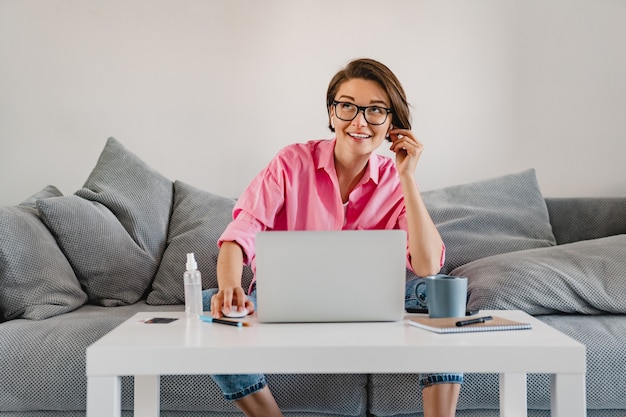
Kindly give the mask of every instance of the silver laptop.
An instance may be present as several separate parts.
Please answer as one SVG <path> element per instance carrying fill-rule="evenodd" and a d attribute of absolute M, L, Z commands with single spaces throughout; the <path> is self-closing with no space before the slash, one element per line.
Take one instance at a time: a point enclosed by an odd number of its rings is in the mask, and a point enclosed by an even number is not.
<path fill-rule="evenodd" d="M 257 317 L 260 322 L 347 322 L 370 321 L 397 321 L 403 319 L 406 270 L 406 233 L 401 230 L 368 230 L 364 231 L 270 231 L 258 233 L 256 237 Z"/>

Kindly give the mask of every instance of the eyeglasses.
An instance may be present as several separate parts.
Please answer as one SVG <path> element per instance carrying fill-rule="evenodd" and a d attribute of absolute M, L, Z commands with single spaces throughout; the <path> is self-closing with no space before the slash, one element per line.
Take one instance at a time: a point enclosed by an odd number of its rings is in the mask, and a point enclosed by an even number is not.
<path fill-rule="evenodd" d="M 372 125 L 381 125 L 386 122 L 388 115 L 393 112 L 391 109 L 379 106 L 358 106 L 355 104 L 348 102 L 332 101 L 335 109 L 335 114 L 340 120 L 347 121 L 352 121 L 362 110 L 366 122 Z"/>

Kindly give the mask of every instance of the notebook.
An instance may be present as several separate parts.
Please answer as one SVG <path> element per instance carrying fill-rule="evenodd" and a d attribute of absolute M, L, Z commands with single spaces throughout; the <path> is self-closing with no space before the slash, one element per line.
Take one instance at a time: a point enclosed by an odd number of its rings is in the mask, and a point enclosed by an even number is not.
<path fill-rule="evenodd" d="M 532 325 L 528 323 L 519 322 L 495 316 L 489 316 L 493 319 L 480 323 L 470 324 L 462 326 L 457 326 L 457 322 L 467 319 L 465 318 L 434 318 L 422 317 L 409 319 L 409 324 L 413 326 L 434 332 L 443 334 L 454 333 L 481 332 L 490 331 L 520 330 L 531 329 Z M 480 316 L 472 317 L 472 319 L 480 319 Z"/>
<path fill-rule="evenodd" d="M 256 263 L 257 317 L 260 322 L 340 322 L 395 321 L 402 320 L 404 315 L 404 298 L 406 274 L 406 233 L 401 230 L 354 230 L 350 231 L 271 231 L 261 232 L 256 235 Z"/>

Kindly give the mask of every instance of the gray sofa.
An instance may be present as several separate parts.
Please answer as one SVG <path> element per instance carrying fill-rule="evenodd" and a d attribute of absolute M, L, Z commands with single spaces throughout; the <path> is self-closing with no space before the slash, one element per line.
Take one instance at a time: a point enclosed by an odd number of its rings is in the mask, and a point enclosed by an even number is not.
<path fill-rule="evenodd" d="M 50 185 L 18 206 L 0 208 L 0 353 L 0 417 L 84 416 L 86 399 L 85 348 L 138 311 L 182 311 L 185 252 L 196 252 L 205 288 L 215 286 L 216 239 L 229 220 L 234 201 L 161 176 L 111 137 L 83 188 L 67 197 Z M 468 303 L 471 308 L 496 309 L 522 309 L 587 346 L 587 400 L 589 417 L 626 416 L 626 283 L 626 198 L 542 198 L 533 169 L 484 181 L 422 193 L 448 248 L 443 272 L 469 277 Z M 416 374 L 339 375 L 267 375 L 281 408 L 290 416 L 421 416 L 421 397 Z M 238 412 L 221 395 L 209 376 L 175 376 L 163 376 L 160 389 L 163 417 L 220 416 Z M 466 373 L 458 405 L 458 416 L 498 416 L 498 375 Z M 549 375 L 533 374 L 528 377 L 529 416 L 549 416 Z M 133 377 L 123 377 L 123 415 L 132 415 Z M 245 269 L 244 280 L 251 280 L 251 270 Z"/>

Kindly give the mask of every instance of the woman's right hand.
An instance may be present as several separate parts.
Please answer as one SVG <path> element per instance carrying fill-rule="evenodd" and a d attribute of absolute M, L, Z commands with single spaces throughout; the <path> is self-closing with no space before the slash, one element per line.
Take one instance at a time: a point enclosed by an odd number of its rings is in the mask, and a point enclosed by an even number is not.
<path fill-rule="evenodd" d="M 211 316 L 214 318 L 220 318 L 224 316 L 222 309 L 226 312 L 228 312 L 232 309 L 246 309 L 248 314 L 254 313 L 254 304 L 249 300 L 241 286 L 235 286 L 233 287 L 220 288 L 218 292 L 211 298 Z"/>
<path fill-rule="evenodd" d="M 245 308 L 250 315 L 254 310 L 254 304 L 247 297 L 242 287 L 243 251 L 239 245 L 233 241 L 224 241 L 221 246 L 217 262 L 217 276 L 219 291 L 213 297 L 211 301 L 211 316 L 214 318 L 219 318 L 223 316 L 222 308 L 228 312 L 233 308 Z"/>

